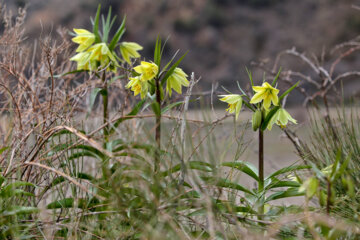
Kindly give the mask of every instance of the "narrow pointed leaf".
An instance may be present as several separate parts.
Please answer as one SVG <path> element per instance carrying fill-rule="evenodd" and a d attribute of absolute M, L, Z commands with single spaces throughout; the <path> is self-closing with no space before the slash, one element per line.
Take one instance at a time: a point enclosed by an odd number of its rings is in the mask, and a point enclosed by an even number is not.
<path fill-rule="evenodd" d="M 168 105 L 162 109 L 161 113 L 163 114 L 175 107 L 179 106 L 179 105 L 183 104 L 183 101 L 179 101 Z"/>
<path fill-rule="evenodd" d="M 171 75 L 174 71 L 175 69 L 181 62 L 187 54 L 189 52 L 187 52 L 181 57 L 180 57 L 178 61 L 173 64 L 171 68 L 170 68 L 162 79 L 161 81 L 161 85 L 163 85 Z"/>
<path fill-rule="evenodd" d="M 125 32 L 125 28 L 126 16 L 124 16 L 123 20 L 119 28 L 113 38 L 109 45 L 109 50 L 112 51 L 115 49 L 117 43 L 118 43 L 122 36 Z"/>
<path fill-rule="evenodd" d="M 221 178 L 205 177 L 201 177 L 201 179 L 202 179 L 209 184 L 213 184 L 218 187 L 228 188 L 244 192 L 245 193 L 247 193 L 251 195 L 255 195 L 251 190 L 239 184 L 232 182 L 231 181 L 227 179 Z"/>
<path fill-rule="evenodd" d="M 272 83 L 271 85 L 274 87 L 275 87 L 277 81 L 281 73 L 281 69 L 282 71 L 281 66 L 280 68 Z"/>
<path fill-rule="evenodd" d="M 156 42 L 154 52 L 154 62 L 160 69 L 161 59 L 161 38 L 158 36 L 156 40 Z"/>
<path fill-rule="evenodd" d="M 272 178 L 285 173 L 289 173 L 294 171 L 306 169 L 310 169 L 311 168 L 310 166 L 302 165 L 293 165 L 295 166 L 290 166 L 282 168 L 283 169 L 278 170 L 267 177 L 266 179 Z"/>
<path fill-rule="evenodd" d="M 258 174 L 257 173 L 258 171 L 256 167 L 249 163 L 245 162 L 226 162 L 222 163 L 222 166 L 230 167 L 238 170 L 248 175 L 257 181 L 259 180 Z"/>
<path fill-rule="evenodd" d="M 95 36 L 95 43 L 97 43 L 101 41 L 101 40 L 99 32 L 99 21 L 101 8 L 101 4 L 99 4 L 98 7 L 93 27 L 93 32 Z"/>
<path fill-rule="evenodd" d="M 304 194 L 303 192 L 299 192 L 298 189 L 299 188 L 290 188 L 284 191 L 280 191 L 273 194 L 268 197 L 265 201 L 265 202 L 269 202 L 273 200 L 286 198 L 291 197 L 299 196 L 303 196 Z"/>
<path fill-rule="evenodd" d="M 134 116 L 140 111 L 146 100 L 144 99 L 143 99 L 135 105 L 131 112 L 126 115 L 126 116 L 119 119 L 113 124 L 113 128 L 110 130 L 110 134 L 114 133 L 116 128 L 123 122 L 127 120 L 131 119 L 131 116 Z"/>
<path fill-rule="evenodd" d="M 292 91 L 299 85 L 300 81 L 299 81 L 296 83 L 282 94 L 279 98 L 279 102 L 287 95 Z"/>

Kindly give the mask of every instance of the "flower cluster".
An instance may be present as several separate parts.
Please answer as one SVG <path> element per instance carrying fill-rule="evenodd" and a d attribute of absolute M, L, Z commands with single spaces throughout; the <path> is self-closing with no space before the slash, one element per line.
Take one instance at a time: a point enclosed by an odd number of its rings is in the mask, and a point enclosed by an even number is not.
<path fill-rule="evenodd" d="M 105 42 L 96 42 L 95 34 L 84 29 L 74 29 L 76 36 L 71 40 L 79 45 L 76 51 L 78 53 L 69 60 L 77 62 L 77 70 L 87 70 L 92 71 L 98 69 L 99 67 L 103 68 L 105 67 L 108 69 L 116 71 L 118 64 L 117 60 L 119 58 L 114 51 L 110 49 L 108 44 Z M 142 48 L 139 44 L 131 42 L 122 42 L 120 45 L 120 50 L 122 57 L 127 63 L 131 64 L 131 58 L 140 58 L 139 50 L 142 50 Z"/>
<path fill-rule="evenodd" d="M 156 77 L 158 77 L 159 71 L 159 67 L 155 63 L 151 62 L 142 61 L 140 65 L 134 67 L 134 71 L 139 75 L 135 77 L 130 77 L 129 82 L 126 86 L 126 88 L 130 88 L 134 93 L 135 96 L 140 93 L 142 99 L 145 97 L 149 90 L 149 85 L 152 80 Z M 180 94 L 182 93 L 182 86 L 189 87 L 189 82 L 187 79 L 188 75 L 180 68 L 176 67 L 170 76 L 166 79 L 166 90 L 171 98 L 172 90 L 173 90 Z"/>
<path fill-rule="evenodd" d="M 129 78 L 130 80 L 128 84 L 127 83 L 126 88 L 130 88 L 134 93 L 135 96 L 139 94 L 140 93 L 142 100 L 146 95 L 147 94 L 149 87 L 149 83 L 147 82 L 153 79 L 154 79 L 156 75 L 157 75 L 159 70 L 158 66 L 154 63 L 150 62 L 142 61 L 140 65 L 136 66 L 134 69 L 137 74 L 139 74 L 138 76 Z"/>
<path fill-rule="evenodd" d="M 253 131 L 257 130 L 268 116 L 269 120 L 266 127 L 270 131 L 275 123 L 282 128 L 286 127 L 289 121 L 297 125 L 297 121 L 283 108 L 280 106 L 279 108 L 279 98 L 278 96 L 279 90 L 274 87 L 265 81 L 261 86 L 253 86 L 252 88 L 255 93 L 251 99 L 247 105 L 250 109 L 254 111 L 252 118 Z M 235 117 L 237 121 L 242 106 L 243 100 L 244 95 L 232 94 L 227 95 L 220 95 L 221 99 L 219 100 L 228 103 L 228 108 L 225 110 L 231 113 L 235 113 Z M 277 107 L 276 111 L 271 114 L 273 115 L 269 115 L 273 106 Z M 253 103 L 253 108 L 249 105 Z"/>

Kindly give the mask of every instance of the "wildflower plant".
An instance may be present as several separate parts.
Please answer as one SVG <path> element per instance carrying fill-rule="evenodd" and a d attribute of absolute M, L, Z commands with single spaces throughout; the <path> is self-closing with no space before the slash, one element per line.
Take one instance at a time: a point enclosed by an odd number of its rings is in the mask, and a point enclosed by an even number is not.
<path fill-rule="evenodd" d="M 288 168 L 282 169 L 271 175 L 265 179 L 264 176 L 264 131 L 271 130 L 274 124 L 278 125 L 282 128 L 285 128 L 289 122 L 296 124 L 297 122 L 282 106 L 281 101 L 286 96 L 299 84 L 295 84 L 278 97 L 279 91 L 276 86 L 277 81 L 280 75 L 281 69 L 278 73 L 271 84 L 264 80 L 261 86 L 256 86 L 254 84 L 251 72 L 247 71 L 252 87 L 252 96 L 249 96 L 239 87 L 242 94 L 235 94 L 219 95 L 221 101 L 228 103 L 228 108 L 225 110 L 230 113 L 235 113 L 235 119 L 237 120 L 243 105 L 251 111 L 253 112 L 252 117 L 252 129 L 259 132 L 258 174 L 251 170 L 251 174 L 249 174 L 250 169 L 254 169 L 250 165 L 241 163 L 240 169 L 252 177 L 258 182 L 258 186 L 255 204 L 258 204 L 258 209 L 259 219 L 264 214 L 265 202 L 282 197 L 281 193 L 278 197 L 274 195 L 266 199 L 265 198 L 265 191 L 271 188 L 271 183 L 276 175 L 297 169 L 301 169 L 305 167 L 301 166 Z M 294 189 L 290 189 L 290 191 L 283 195 L 283 197 L 287 197 L 301 195 L 301 193 Z M 301 185 L 292 180 L 291 183 L 281 183 L 281 187 L 298 187 Z M 238 168 L 240 167 L 226 162 L 227 166 Z"/>
<path fill-rule="evenodd" d="M 107 73 L 112 72 L 116 73 L 118 67 L 128 70 L 119 64 L 127 62 L 130 66 L 132 59 L 140 58 L 138 51 L 142 50 L 142 46 L 133 42 L 121 42 L 121 38 L 125 32 L 125 22 L 126 18 L 124 17 L 121 24 L 116 31 L 112 39 L 109 39 L 110 33 L 116 20 L 116 16 L 112 17 L 110 8 L 106 18 L 102 14 L 102 33 L 99 29 L 99 25 L 101 5 L 99 4 L 95 18 L 92 22 L 93 26 L 92 32 L 85 29 L 74 29 L 75 35 L 71 40 L 79 45 L 76 51 L 78 53 L 69 60 L 77 62 L 77 71 L 88 71 L 92 72 L 101 78 L 103 84 L 100 89 L 95 89 L 97 93 L 101 93 L 103 100 L 103 121 L 105 125 L 108 124 L 109 119 L 108 106 L 108 84 Z M 106 125 L 103 130 L 104 134 L 104 141 L 108 142 L 109 129 Z M 135 84 L 133 88 L 137 93 L 141 93 L 141 86 Z"/>
<path fill-rule="evenodd" d="M 162 66 L 162 56 L 164 47 L 161 42 L 161 39 L 158 37 L 155 45 L 153 61 L 141 61 L 141 63 L 133 68 L 132 74 L 129 78 L 129 82 L 125 87 L 134 92 L 134 96 L 140 95 L 142 101 L 141 103 L 148 99 L 151 101 L 151 106 L 156 118 L 155 129 L 155 138 L 157 146 L 157 150 L 155 151 L 154 168 L 155 173 L 159 170 L 161 143 L 161 114 L 182 103 L 180 102 L 167 106 L 163 106 L 166 99 L 172 97 L 172 90 L 180 94 L 182 93 L 182 87 L 185 86 L 185 87 L 189 86 L 188 76 L 182 69 L 178 67 L 181 62 L 187 53 L 180 57 L 174 64 L 173 62 L 176 57 L 176 53 L 173 57 L 165 66 Z"/>

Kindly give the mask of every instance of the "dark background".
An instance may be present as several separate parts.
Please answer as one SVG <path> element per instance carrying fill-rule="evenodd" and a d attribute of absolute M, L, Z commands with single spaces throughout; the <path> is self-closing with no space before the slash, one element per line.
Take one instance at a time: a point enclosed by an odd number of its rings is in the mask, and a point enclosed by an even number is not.
<path fill-rule="evenodd" d="M 329 50 L 337 44 L 351 39 L 359 35 L 360 29 L 360 11 L 353 8 L 351 4 L 356 4 L 360 1 L 342 0 L 116 0 L 4 0 L 8 7 L 16 12 L 17 7 L 27 6 L 26 34 L 29 42 L 44 35 L 51 33 L 55 36 L 58 27 L 91 29 L 90 18 L 94 16 L 99 2 L 103 6 L 102 10 L 105 14 L 109 6 L 113 6 L 113 12 L 118 15 L 118 24 L 125 13 L 127 17 L 126 32 L 123 40 L 137 42 L 145 47 L 141 55 L 151 58 L 154 42 L 158 34 L 164 38 L 170 36 L 167 46 L 166 53 L 168 59 L 178 48 L 183 52 L 190 51 L 182 66 L 187 73 L 193 72 L 202 77 L 200 85 L 203 90 L 210 90 L 212 83 L 217 82 L 235 92 L 237 91 L 236 80 L 243 85 L 248 82 L 244 68 L 250 66 L 250 61 L 269 61 L 269 67 L 280 51 L 294 47 L 299 51 L 319 56 L 323 49 Z M 360 61 L 359 54 L 344 59 L 342 63 L 338 65 L 337 71 L 353 70 L 359 66 Z M 303 71 L 308 71 L 301 62 L 289 59 L 281 62 L 282 67 Z M 360 87 L 355 78 L 348 91 L 351 95 L 356 94 Z M 259 70 L 256 76 L 259 82 L 262 75 Z"/>

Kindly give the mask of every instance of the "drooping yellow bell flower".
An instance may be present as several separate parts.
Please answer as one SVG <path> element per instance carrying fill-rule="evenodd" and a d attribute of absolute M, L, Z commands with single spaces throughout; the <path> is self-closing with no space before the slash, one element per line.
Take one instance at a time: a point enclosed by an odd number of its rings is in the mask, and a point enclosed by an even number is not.
<path fill-rule="evenodd" d="M 159 70 L 157 65 L 155 63 L 149 62 L 141 61 L 141 64 L 133 68 L 137 73 L 141 74 L 141 81 L 148 81 L 154 78 L 157 74 Z"/>
<path fill-rule="evenodd" d="M 253 86 L 253 89 L 256 93 L 252 98 L 250 102 L 250 103 L 255 104 L 260 102 L 263 100 L 264 100 L 263 105 L 266 110 L 267 110 L 270 108 L 271 102 L 275 105 L 277 106 L 278 104 L 278 96 L 279 90 L 271 86 L 269 83 L 265 82 L 261 85 L 263 86 Z"/>
<path fill-rule="evenodd" d="M 228 108 L 225 110 L 228 111 L 230 113 L 234 113 L 235 111 L 235 118 L 237 121 L 242 105 L 242 99 L 241 95 L 235 94 L 231 94 L 227 95 L 220 95 L 220 97 L 223 97 L 219 100 L 228 103 Z"/>
<path fill-rule="evenodd" d="M 77 70 L 91 70 L 96 69 L 96 64 L 94 61 L 90 61 L 90 53 L 86 52 L 81 52 L 69 59 L 72 61 L 76 61 L 77 63 Z"/>
<path fill-rule="evenodd" d="M 141 55 L 137 52 L 143 49 L 144 48 L 140 45 L 134 42 L 122 42 L 120 46 L 120 51 L 124 59 L 127 63 L 131 64 L 131 58 L 139 58 L 140 56 Z"/>
<path fill-rule="evenodd" d="M 169 94 L 170 98 L 172 94 L 172 89 L 174 89 L 177 93 L 181 94 L 182 92 L 182 86 L 186 86 L 185 87 L 189 86 L 189 82 L 187 79 L 188 75 L 180 68 L 175 68 L 173 73 L 171 74 L 167 80 L 167 82 L 166 89 Z"/>
<path fill-rule="evenodd" d="M 72 38 L 72 41 L 78 44 L 79 44 L 79 46 L 76 50 L 76 52 L 81 52 L 85 50 L 92 45 L 95 40 L 95 35 L 92 33 L 84 29 L 77 29 L 73 28 L 74 32 L 77 34 L 76 37 Z"/>
<path fill-rule="evenodd" d="M 272 125 L 276 123 L 278 125 L 282 128 L 285 128 L 289 121 L 295 124 L 297 124 L 297 121 L 293 118 L 291 116 L 284 108 L 280 108 L 272 117 L 267 127 L 269 131 L 270 130 L 272 129 Z"/>
<path fill-rule="evenodd" d="M 117 63 L 117 62 L 114 56 L 111 52 L 106 43 L 99 43 L 90 47 L 90 48 L 86 51 L 90 53 L 89 59 L 92 61 L 99 61 L 101 66 L 105 66 L 109 64 L 109 63 L 111 60 L 114 64 Z"/>
<path fill-rule="evenodd" d="M 133 78 L 128 78 L 130 79 L 129 83 L 124 87 L 129 88 L 134 92 L 134 96 L 138 95 L 140 92 L 141 98 L 142 100 L 146 95 L 148 91 L 148 83 L 147 81 L 143 81 L 141 80 L 141 76 L 138 76 Z"/>

